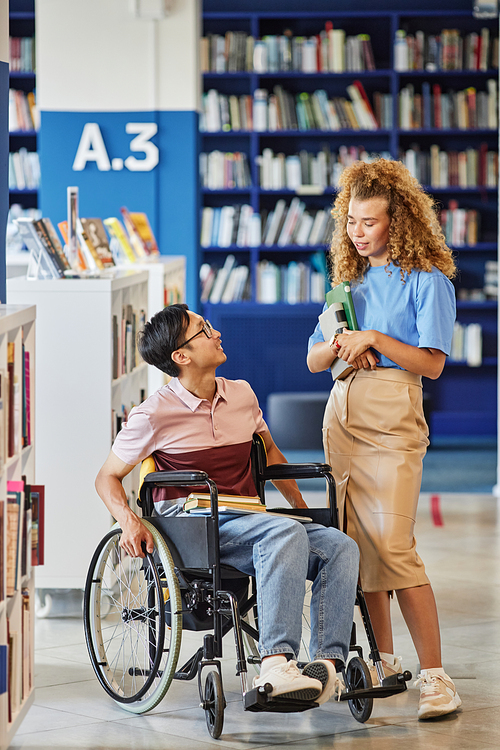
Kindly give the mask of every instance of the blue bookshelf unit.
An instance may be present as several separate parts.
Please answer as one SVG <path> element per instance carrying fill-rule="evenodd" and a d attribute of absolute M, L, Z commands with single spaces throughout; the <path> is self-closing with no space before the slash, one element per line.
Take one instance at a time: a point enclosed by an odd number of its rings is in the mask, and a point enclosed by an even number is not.
<path fill-rule="evenodd" d="M 10 0 L 9 11 L 9 36 L 17 38 L 27 37 L 35 38 L 35 15 L 34 0 Z M 23 148 L 30 152 L 37 152 L 37 131 L 32 129 L 13 129 L 9 128 L 9 152 L 17 152 Z M 21 92 L 25 95 L 36 90 L 36 74 L 34 70 L 27 70 L 19 71 L 11 69 L 9 75 L 9 88 Z M 10 189 L 9 194 L 9 205 L 16 203 L 21 205 L 25 208 L 38 208 L 38 189 Z"/>
<path fill-rule="evenodd" d="M 474 213 L 479 226 L 474 237 L 452 244 L 459 268 L 457 280 L 457 319 L 462 325 L 479 324 L 482 330 L 482 364 L 472 367 L 462 360 L 449 361 L 439 381 L 423 381 L 430 409 L 430 431 L 437 436 L 496 435 L 497 367 L 497 299 L 483 293 L 486 266 L 497 259 L 498 125 L 483 119 L 455 122 L 452 115 L 449 128 L 435 120 L 434 100 L 424 99 L 426 90 L 456 103 L 458 92 L 475 90 L 478 112 L 492 79 L 498 85 L 498 68 L 490 63 L 481 70 L 450 69 L 397 70 L 394 49 L 397 30 L 404 30 L 411 38 L 422 31 L 426 38 L 440 35 L 443 29 L 459 29 L 463 45 L 468 36 L 488 28 L 490 44 L 498 34 L 498 19 L 473 18 L 470 2 L 442 0 L 437 4 L 421 0 L 417 9 L 408 10 L 407 4 L 397 0 L 382 2 L 337 2 L 311 2 L 306 13 L 297 2 L 238 3 L 238 13 L 224 0 L 204 1 L 203 36 L 242 32 L 258 41 L 269 35 L 310 38 L 319 35 L 329 21 L 348 36 L 370 34 L 375 70 L 332 72 L 265 71 L 204 72 L 204 92 L 215 91 L 226 97 L 252 97 L 259 88 L 271 93 L 279 86 L 294 97 L 324 89 L 329 99 L 347 96 L 346 89 L 356 80 L 360 81 L 376 113 L 376 97 L 392 97 L 389 114 L 392 122 L 376 128 L 307 129 L 293 128 L 275 130 L 233 129 L 231 119 L 216 132 L 200 132 L 201 151 L 245 154 L 251 184 L 236 188 L 200 189 L 202 207 L 216 208 L 249 204 L 255 213 L 271 212 L 281 198 L 288 205 L 298 195 L 308 212 L 330 209 L 336 189 L 330 184 L 320 190 L 266 189 L 260 186 L 259 160 L 267 149 L 286 158 L 304 151 L 316 155 L 324 147 L 335 156 L 341 147 L 363 147 L 369 153 L 405 159 L 415 149 L 428 177 L 432 172 L 431 148 L 441 151 L 441 171 L 449 158 L 449 178 L 419 179 L 435 198 L 441 211 L 458 207 Z M 268 395 L 273 392 L 326 391 L 332 384 L 328 373 L 312 375 L 306 368 L 307 341 L 316 324 L 322 306 L 319 302 L 259 304 L 257 277 L 260 263 L 267 260 L 279 266 L 294 261 L 307 264 L 313 254 L 328 252 L 324 241 L 314 245 L 219 246 L 205 242 L 200 251 L 202 262 L 220 268 L 229 254 L 234 254 L 237 264 L 248 266 L 250 282 L 245 301 L 224 304 L 200 303 L 200 311 L 220 330 L 228 359 L 219 374 L 232 378 L 245 378 L 252 384 L 264 409 Z M 477 160 L 483 152 L 489 152 L 491 177 L 457 182 L 452 153 L 475 151 Z M 404 88 L 411 92 L 413 125 L 410 129 L 400 117 Z M 432 107 L 423 120 L 422 109 Z M 469 101 L 466 117 L 472 117 Z"/>

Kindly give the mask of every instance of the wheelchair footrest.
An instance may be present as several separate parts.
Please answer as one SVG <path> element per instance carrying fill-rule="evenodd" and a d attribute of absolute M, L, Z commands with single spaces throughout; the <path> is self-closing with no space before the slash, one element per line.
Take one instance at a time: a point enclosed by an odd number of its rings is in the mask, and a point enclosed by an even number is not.
<path fill-rule="evenodd" d="M 256 712 L 264 711 L 269 712 L 288 713 L 305 711 L 318 706 L 317 702 L 292 699 L 288 698 L 270 698 L 266 692 L 261 692 L 258 688 L 254 688 L 245 693 L 243 698 L 244 706 L 244 710 Z"/>
<path fill-rule="evenodd" d="M 356 690 L 349 690 L 343 693 L 340 698 L 341 701 L 346 701 L 358 698 L 386 698 L 404 692 L 407 688 L 406 682 L 411 678 L 411 673 L 405 672 L 406 673 L 392 675 L 385 678 L 380 686 Z"/>

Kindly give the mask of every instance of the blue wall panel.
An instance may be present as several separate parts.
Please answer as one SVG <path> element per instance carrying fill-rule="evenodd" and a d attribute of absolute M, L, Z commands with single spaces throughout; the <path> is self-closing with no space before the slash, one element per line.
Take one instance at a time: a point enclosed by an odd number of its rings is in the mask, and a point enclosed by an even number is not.
<path fill-rule="evenodd" d="M 198 202 L 197 163 L 198 141 L 198 114 L 193 112 L 60 112 L 43 111 L 41 115 L 40 152 L 42 179 L 40 194 L 40 204 L 43 215 L 51 218 L 55 224 L 66 218 L 66 187 L 78 185 L 80 216 L 119 217 L 120 206 L 125 206 L 132 211 L 143 211 L 147 213 L 161 250 L 162 254 L 186 255 L 188 259 L 187 295 L 190 306 L 194 307 L 197 294 L 197 276 L 194 270 L 198 268 L 198 211 L 192 211 Z M 155 123 L 159 131 L 150 139 L 159 152 L 159 164 L 147 171 L 132 171 L 121 165 L 128 157 L 133 156 L 138 160 L 144 159 L 144 153 L 131 151 L 131 142 L 137 136 L 126 132 L 126 123 Z M 84 169 L 76 171 L 73 166 L 84 128 L 87 123 L 97 123 L 111 168 L 107 170 L 100 169 L 94 159 L 86 160 Z M 96 153 L 94 140 L 88 149 L 92 154 Z"/>

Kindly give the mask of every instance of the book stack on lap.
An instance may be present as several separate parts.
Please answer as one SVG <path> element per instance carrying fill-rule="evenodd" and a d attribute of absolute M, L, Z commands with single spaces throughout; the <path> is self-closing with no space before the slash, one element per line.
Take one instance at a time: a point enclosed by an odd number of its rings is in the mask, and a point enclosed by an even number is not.
<path fill-rule="evenodd" d="M 303 522 L 311 522 L 312 519 L 306 516 L 300 516 L 285 512 L 273 513 L 272 511 L 268 511 L 266 506 L 262 504 L 260 498 L 256 497 L 233 495 L 221 495 L 218 496 L 218 507 L 219 513 L 232 513 L 236 514 L 255 513 L 265 513 L 269 515 L 284 516 Z M 211 505 L 210 495 L 205 493 L 191 493 L 185 501 L 183 505 L 183 510 L 191 514 L 195 514 L 205 515 L 209 514 Z"/>

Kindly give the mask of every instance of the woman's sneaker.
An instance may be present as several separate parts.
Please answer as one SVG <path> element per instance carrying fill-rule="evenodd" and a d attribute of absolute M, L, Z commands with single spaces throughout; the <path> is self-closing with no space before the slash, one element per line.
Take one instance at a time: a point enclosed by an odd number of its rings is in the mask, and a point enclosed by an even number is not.
<path fill-rule="evenodd" d="M 304 667 L 302 674 L 320 681 L 322 685 L 322 693 L 316 700 L 317 704 L 322 704 L 329 700 L 333 695 L 337 695 L 337 699 L 340 700 L 341 693 L 345 689 L 345 685 L 341 676 L 337 673 L 335 668 L 331 661 L 325 660 L 315 660 Z"/>
<path fill-rule="evenodd" d="M 460 706 L 462 702 L 450 677 L 446 674 L 442 675 L 436 673 L 431 670 L 422 670 L 414 684 L 415 687 L 420 687 L 420 698 L 418 712 L 418 719 L 426 719 L 440 716 L 448 714 L 454 711 Z"/>
<path fill-rule="evenodd" d="M 383 667 L 384 673 L 384 677 L 387 677 L 402 673 L 402 667 L 401 658 L 395 656 L 394 662 L 392 665 L 382 659 L 381 662 Z M 368 664 L 370 673 L 372 681 L 372 687 L 379 687 L 379 680 L 376 668 L 374 663 L 369 659 Z"/>
<path fill-rule="evenodd" d="M 260 675 L 254 678 L 253 683 L 254 689 L 269 683 L 274 687 L 269 697 L 291 698 L 289 699 L 316 701 L 321 695 L 323 688 L 322 683 L 317 679 L 302 674 L 298 668 L 295 661 L 291 660 L 286 662 L 278 664 L 270 668 Z"/>

